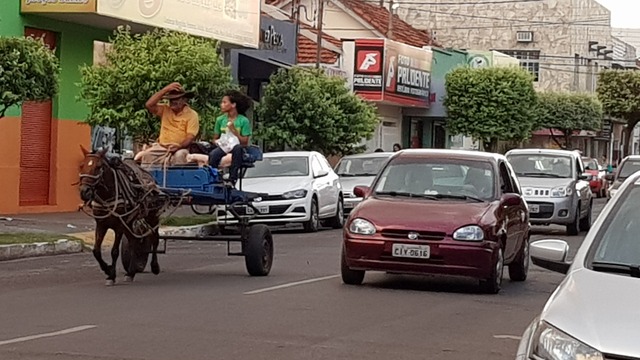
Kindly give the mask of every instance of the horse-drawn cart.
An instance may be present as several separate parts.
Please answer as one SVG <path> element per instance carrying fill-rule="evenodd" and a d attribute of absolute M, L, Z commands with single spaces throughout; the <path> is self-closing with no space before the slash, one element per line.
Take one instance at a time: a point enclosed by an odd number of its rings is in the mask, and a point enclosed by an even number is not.
<path fill-rule="evenodd" d="M 240 171 L 239 190 L 224 183 L 222 174 L 216 169 L 207 166 L 201 167 L 195 165 L 160 167 L 147 169 L 163 192 L 173 197 L 182 204 L 191 206 L 193 210 L 199 214 L 204 213 L 196 210 L 196 206 L 205 206 L 209 208 L 205 214 L 212 214 L 223 206 L 225 212 L 231 213 L 235 221 L 228 223 L 219 223 L 218 232 L 212 235 L 192 236 L 175 235 L 171 234 L 160 235 L 160 239 L 164 239 L 164 252 L 166 252 L 166 240 L 205 241 L 220 241 L 227 242 L 227 256 L 244 256 L 247 272 L 252 276 L 265 276 L 269 274 L 273 263 L 273 241 L 271 231 L 266 225 L 249 223 L 258 211 L 253 204 L 262 200 L 261 198 L 267 195 L 242 191 L 242 178 L 247 168 L 253 167 L 255 162 L 262 160 L 262 151 L 257 147 L 249 145 L 244 153 L 242 167 Z M 231 247 L 232 242 L 240 243 L 240 251 L 232 252 Z M 247 208 L 254 210 L 247 212 Z"/>

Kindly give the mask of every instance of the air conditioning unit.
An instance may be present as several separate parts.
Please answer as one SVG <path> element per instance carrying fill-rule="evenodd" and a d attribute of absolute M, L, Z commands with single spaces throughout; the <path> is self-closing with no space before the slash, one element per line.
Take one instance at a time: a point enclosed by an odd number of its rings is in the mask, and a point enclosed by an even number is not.
<path fill-rule="evenodd" d="M 526 43 L 533 42 L 533 32 L 531 31 L 518 31 L 516 35 L 516 39 L 518 42 L 522 42 Z"/>

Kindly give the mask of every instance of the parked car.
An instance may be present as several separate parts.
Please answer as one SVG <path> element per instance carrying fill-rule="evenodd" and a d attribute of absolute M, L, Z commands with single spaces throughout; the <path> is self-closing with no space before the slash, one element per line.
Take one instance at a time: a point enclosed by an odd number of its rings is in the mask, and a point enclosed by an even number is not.
<path fill-rule="evenodd" d="M 515 149 L 507 152 L 506 156 L 513 167 L 521 184 L 524 197 L 528 205 L 532 224 L 543 225 L 557 224 L 565 225 L 568 235 L 578 235 L 581 230 L 589 230 L 592 220 L 593 195 L 590 188 L 580 154 L 576 151 L 547 149 Z"/>
<path fill-rule="evenodd" d="M 612 182 L 609 192 L 609 198 L 613 198 L 618 191 L 621 184 L 630 176 L 636 172 L 640 170 L 640 155 L 631 155 L 626 157 L 621 161 L 614 174 L 610 174 L 606 176 L 606 179 Z"/>
<path fill-rule="evenodd" d="M 530 229 L 527 206 L 521 195 L 518 181 L 505 156 L 481 152 L 456 150 L 410 149 L 397 152 L 387 162 L 370 186 L 357 186 L 353 192 L 364 199 L 351 213 L 345 226 L 341 259 L 341 274 L 344 283 L 357 285 L 363 282 L 366 271 L 381 271 L 410 274 L 445 274 L 478 278 L 483 291 L 496 294 L 501 289 L 504 265 L 508 266 L 510 278 L 516 281 L 525 281 L 529 266 L 528 245 Z"/>
<path fill-rule="evenodd" d="M 253 203 L 259 213 L 255 214 L 253 209 L 247 207 L 236 210 L 241 214 L 249 213 L 255 215 L 251 222 L 278 225 L 297 223 L 301 223 L 308 232 L 318 231 L 321 221 L 326 221 L 329 226 L 337 229 L 342 227 L 344 223 L 344 208 L 342 188 L 338 177 L 322 154 L 313 151 L 266 152 L 262 161 L 256 162 L 254 167 L 248 168 L 242 181 L 242 189 L 250 192 L 265 193 L 270 195 L 262 198 L 261 202 Z M 228 213 L 219 219 L 222 221 L 232 219 Z"/>
<path fill-rule="evenodd" d="M 580 246 L 572 262 L 566 261 L 569 250 L 568 242 L 553 239 L 536 241 L 531 244 L 531 256 L 533 264 L 567 275 L 550 297 L 539 315 L 534 318 L 522 336 L 516 356 L 517 360 L 542 359 L 640 359 L 640 343 L 638 339 L 638 323 L 640 319 L 636 300 L 640 297 L 640 248 L 637 243 L 640 229 L 640 171 L 629 176 L 618 189 L 618 194 L 607 204 Z"/>
<path fill-rule="evenodd" d="M 608 193 L 609 182 L 606 178 L 606 169 L 600 165 L 597 159 L 584 157 L 583 156 L 582 160 L 585 167 L 585 175 L 588 175 L 587 182 L 588 180 L 592 192 L 599 198 L 607 197 Z"/>
<path fill-rule="evenodd" d="M 353 193 L 353 189 L 357 186 L 369 186 L 382 166 L 393 153 L 391 152 L 375 152 L 373 153 L 351 155 L 343 157 L 334 168 L 339 177 L 343 187 L 345 210 L 345 214 L 349 214 L 354 207 L 363 199 L 357 196 Z"/>

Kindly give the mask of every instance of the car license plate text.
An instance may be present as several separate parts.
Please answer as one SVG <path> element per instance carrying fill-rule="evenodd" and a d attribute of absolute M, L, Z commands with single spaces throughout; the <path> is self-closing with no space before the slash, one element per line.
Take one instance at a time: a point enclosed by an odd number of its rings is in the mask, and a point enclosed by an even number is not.
<path fill-rule="evenodd" d="M 253 206 L 257 209 L 259 214 L 269 214 L 269 206 L 265 205 L 261 206 L 257 206 L 255 205 Z M 249 214 L 254 214 L 255 212 L 253 208 L 249 206 L 247 206 L 246 209 L 246 213 Z"/>
<path fill-rule="evenodd" d="M 430 247 L 427 245 L 420 245 L 398 244 L 393 244 L 392 249 L 392 255 L 395 257 L 415 258 L 428 259 L 430 256 Z"/>
<path fill-rule="evenodd" d="M 529 204 L 529 212 L 532 213 L 539 213 L 539 205 L 535 204 Z"/>

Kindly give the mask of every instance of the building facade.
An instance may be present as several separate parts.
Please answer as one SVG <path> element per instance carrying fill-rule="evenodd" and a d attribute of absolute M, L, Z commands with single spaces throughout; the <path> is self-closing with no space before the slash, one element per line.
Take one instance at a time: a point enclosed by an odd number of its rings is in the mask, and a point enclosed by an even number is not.
<path fill-rule="evenodd" d="M 521 59 L 521 66 L 531 71 L 535 77 L 535 87 L 540 90 L 567 91 L 595 91 L 596 75 L 599 70 L 610 65 L 603 57 L 607 50 L 611 51 L 613 45 L 610 23 L 610 11 L 594 0 L 547 0 L 531 2 L 478 3 L 474 4 L 466 0 L 435 0 L 426 5 L 417 0 L 402 1 L 398 12 L 407 22 L 420 29 L 431 29 L 436 40 L 455 48 L 493 50 Z"/>
<path fill-rule="evenodd" d="M 82 158 L 81 145 L 91 148 L 92 132 L 99 137 L 109 137 L 111 133 L 92 129 L 83 122 L 88 110 L 84 104 L 76 100 L 79 90 L 77 84 L 81 79 L 79 67 L 101 61 L 99 51 L 109 39 L 112 30 L 121 25 L 129 25 L 133 33 L 159 27 L 222 40 L 228 47 L 258 48 L 260 36 L 260 0 L 244 0 L 235 8 L 218 9 L 210 2 L 188 2 L 176 0 L 148 1 L 98 0 L 55 2 L 5 0 L 0 2 L 0 36 L 28 36 L 41 37 L 60 59 L 60 94 L 50 101 L 39 103 L 26 103 L 20 108 L 9 109 L 8 117 L 0 120 L 0 187 L 0 214 L 75 211 L 80 203 L 77 188 L 71 184 L 78 182 L 78 165 Z"/>

